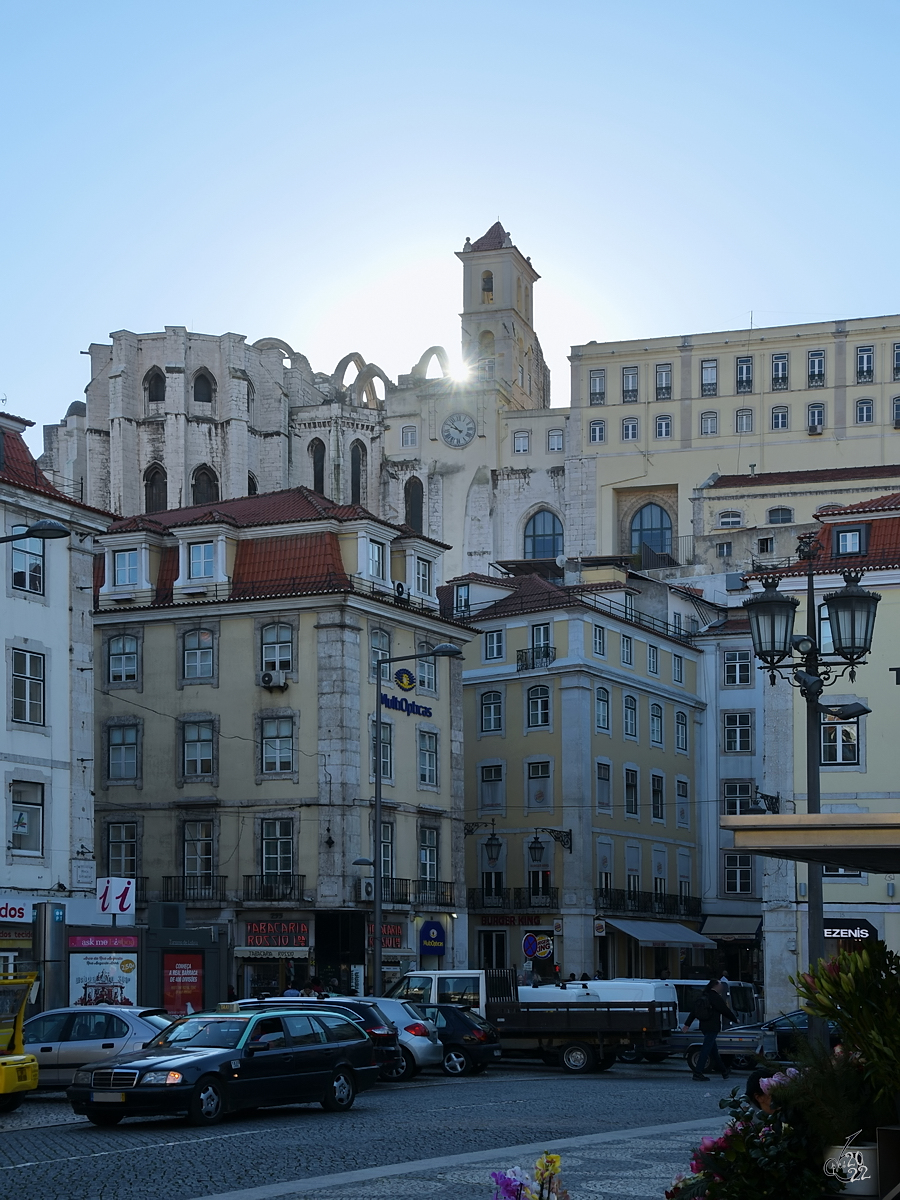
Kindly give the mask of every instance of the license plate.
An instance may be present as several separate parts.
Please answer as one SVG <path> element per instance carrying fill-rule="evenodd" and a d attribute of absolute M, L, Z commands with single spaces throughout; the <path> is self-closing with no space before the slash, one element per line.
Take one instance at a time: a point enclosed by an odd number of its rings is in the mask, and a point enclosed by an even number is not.
<path fill-rule="evenodd" d="M 494 1049 L 492 1052 L 494 1056 L 500 1056 L 501 1054 L 501 1050 L 499 1049 Z"/>
<path fill-rule="evenodd" d="M 125 1102 L 125 1093 L 118 1092 L 91 1091 L 91 1101 L 97 1103 L 118 1103 Z"/>

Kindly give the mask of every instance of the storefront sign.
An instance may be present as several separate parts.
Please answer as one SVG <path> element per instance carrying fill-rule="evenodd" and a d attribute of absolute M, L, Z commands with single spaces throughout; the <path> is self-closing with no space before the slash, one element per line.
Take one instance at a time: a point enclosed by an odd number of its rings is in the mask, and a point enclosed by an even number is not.
<path fill-rule="evenodd" d="M 8 925 L 0 924 L 0 949 L 29 949 L 32 945 L 33 926 L 29 924 L 21 925 Z"/>
<path fill-rule="evenodd" d="M 97 912 L 106 915 L 120 915 L 133 914 L 135 910 L 135 879 L 112 877 L 97 879 Z"/>
<path fill-rule="evenodd" d="M 138 966 L 136 953 L 108 952 L 86 953 L 70 953 L 69 960 L 69 1004 L 82 1006 L 111 1005 L 137 1005 Z"/>
<path fill-rule="evenodd" d="M 606 936 L 607 932 L 606 921 L 598 919 L 594 921 L 594 936 L 602 937 Z"/>
<path fill-rule="evenodd" d="M 187 953 L 177 952 L 163 954 L 163 1006 L 172 1015 L 186 1014 L 188 1002 L 195 1012 L 203 1009 L 203 953 Z"/>
<path fill-rule="evenodd" d="M 252 947 L 307 947 L 309 930 L 306 922 L 295 920 L 274 920 L 270 921 L 246 921 L 245 926 L 245 934 L 244 945 Z"/>
<path fill-rule="evenodd" d="M 426 717 L 432 717 L 432 707 L 423 706 L 404 697 L 399 697 L 381 693 L 380 700 L 383 707 L 409 715 L 418 715 Z"/>
<path fill-rule="evenodd" d="M 844 940 L 873 941 L 878 939 L 879 935 L 877 929 L 867 920 L 859 918 L 842 916 L 843 917 L 826 916 L 824 934 L 825 938 Z"/>
<path fill-rule="evenodd" d="M 420 954 L 441 956 L 445 955 L 445 945 L 446 939 L 444 927 L 441 922 L 432 921 L 424 923 L 420 931 Z"/>
<path fill-rule="evenodd" d="M 481 926 L 514 926 L 518 925 L 533 926 L 540 923 L 543 918 L 540 914 L 501 914 L 485 914 L 478 917 L 478 921 Z"/>
<path fill-rule="evenodd" d="M 283 947 L 235 946 L 232 951 L 234 959 L 271 960 L 277 959 L 288 960 L 305 960 L 309 958 L 310 952 L 307 947 Z"/>
<path fill-rule="evenodd" d="M 68 946 L 70 950 L 112 950 L 135 949 L 139 946 L 138 937 L 134 935 L 73 935 L 68 937 Z"/>
<path fill-rule="evenodd" d="M 394 677 L 396 684 L 404 691 L 410 691 L 416 686 L 416 678 L 410 670 L 406 668 L 402 668 L 397 670 Z"/>
<path fill-rule="evenodd" d="M 0 920 L 31 920 L 31 915 L 32 901 L 25 902 L 18 899 L 14 901 L 0 897 Z"/>
<path fill-rule="evenodd" d="M 386 949 L 403 949 L 403 927 L 399 924 L 382 924 L 381 928 L 382 934 L 382 946 Z M 374 924 L 370 922 L 367 926 L 368 947 L 374 947 Z"/>

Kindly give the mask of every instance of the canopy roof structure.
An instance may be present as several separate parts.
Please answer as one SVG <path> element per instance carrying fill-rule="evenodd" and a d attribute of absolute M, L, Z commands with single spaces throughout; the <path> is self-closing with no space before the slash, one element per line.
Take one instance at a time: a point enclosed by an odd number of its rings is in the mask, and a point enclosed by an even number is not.
<path fill-rule="evenodd" d="M 900 813 L 824 813 L 820 814 L 777 814 L 720 817 L 721 829 L 733 832 L 735 850 L 773 857 L 840 867 L 853 871 L 889 874 L 900 871 Z"/>

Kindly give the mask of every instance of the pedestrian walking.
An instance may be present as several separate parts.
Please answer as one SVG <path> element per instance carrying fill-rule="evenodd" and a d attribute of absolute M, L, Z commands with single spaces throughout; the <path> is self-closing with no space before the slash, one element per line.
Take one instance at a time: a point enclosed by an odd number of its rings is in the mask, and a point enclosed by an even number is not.
<path fill-rule="evenodd" d="M 694 1003 L 683 1027 L 684 1033 L 688 1032 L 691 1024 L 696 1019 L 703 1037 L 703 1042 L 692 1076 L 695 1081 L 708 1081 L 708 1077 L 703 1073 L 710 1061 L 717 1072 L 726 1080 L 731 1073 L 720 1057 L 717 1044 L 717 1036 L 721 1029 L 722 1016 L 737 1024 L 737 1019 L 723 997 L 724 987 L 720 981 L 714 979 L 709 981 Z"/>

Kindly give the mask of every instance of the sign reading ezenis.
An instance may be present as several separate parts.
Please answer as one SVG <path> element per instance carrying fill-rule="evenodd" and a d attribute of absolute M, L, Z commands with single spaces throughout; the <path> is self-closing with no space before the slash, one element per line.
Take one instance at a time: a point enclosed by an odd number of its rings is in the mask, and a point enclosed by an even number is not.
<path fill-rule="evenodd" d="M 879 935 L 877 929 L 868 921 L 864 919 L 851 917 L 833 917 L 827 916 L 825 920 L 824 937 L 839 940 L 870 941 L 878 940 Z"/>

